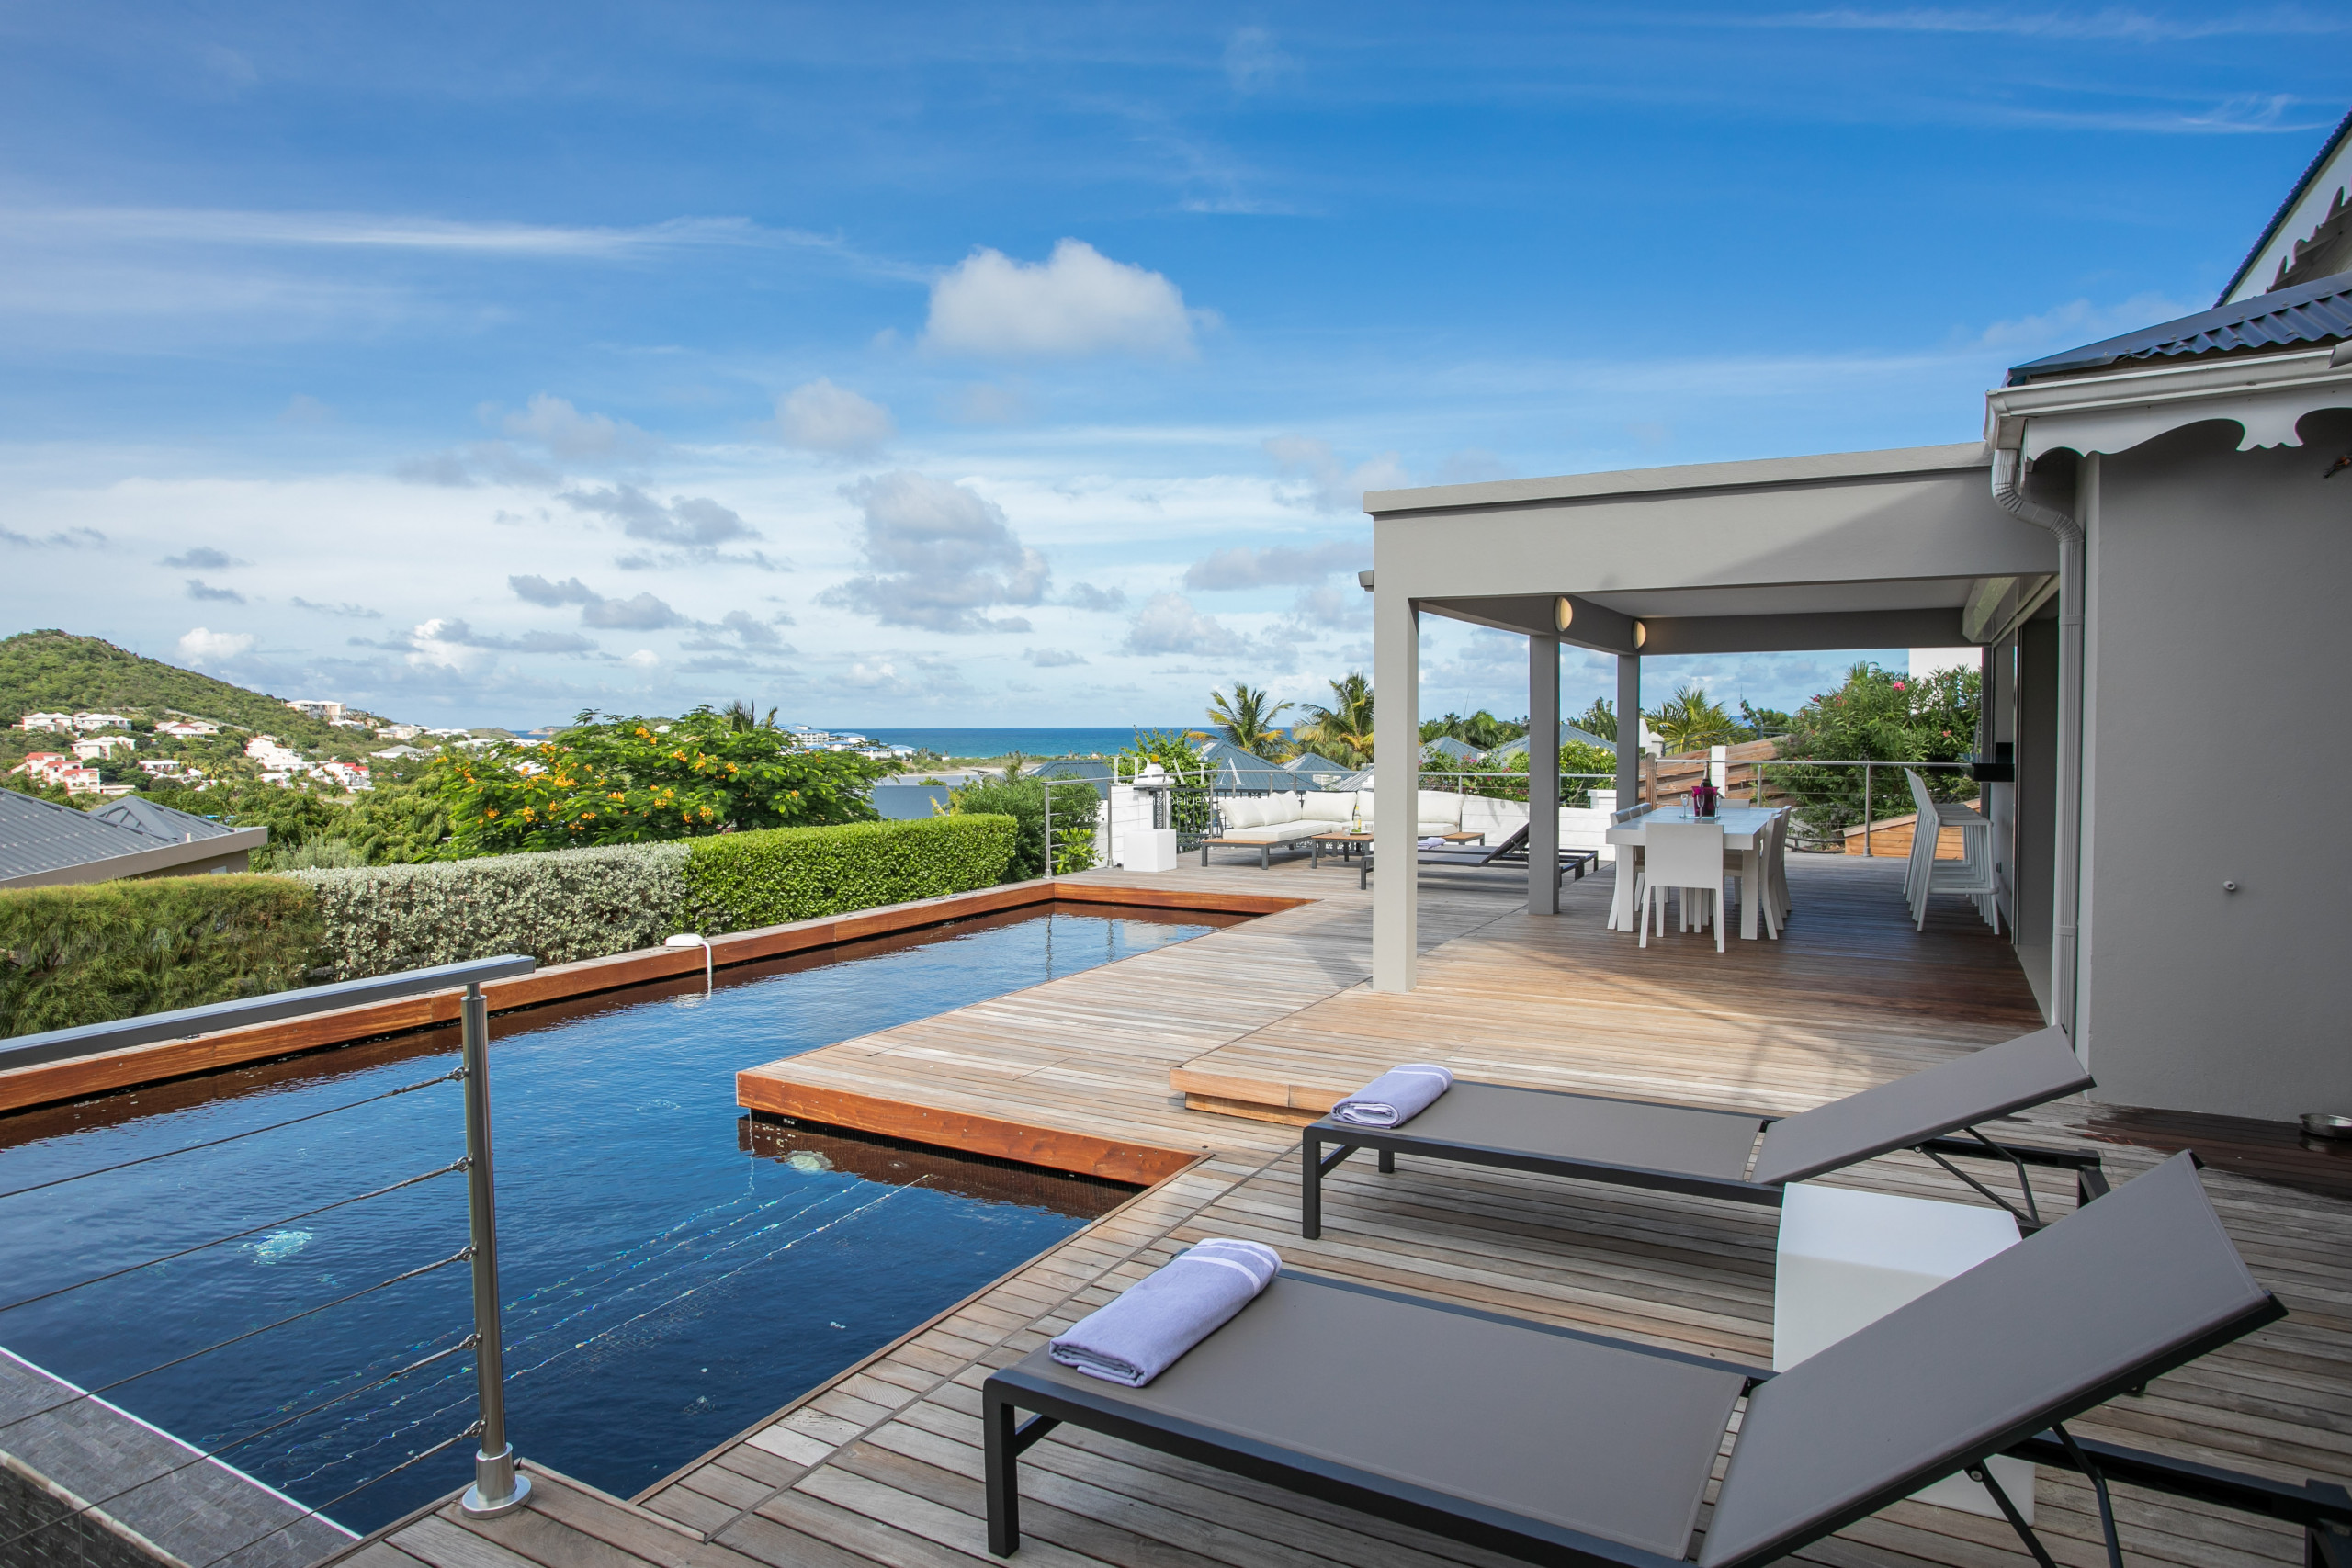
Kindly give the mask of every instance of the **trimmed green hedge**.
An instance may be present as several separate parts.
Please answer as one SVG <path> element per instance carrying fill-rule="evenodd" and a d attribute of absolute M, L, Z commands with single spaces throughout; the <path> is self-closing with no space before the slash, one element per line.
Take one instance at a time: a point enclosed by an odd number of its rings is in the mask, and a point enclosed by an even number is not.
<path fill-rule="evenodd" d="M 313 890 L 323 926 L 318 962 L 338 981 L 508 953 L 525 953 L 551 965 L 660 944 L 672 932 L 692 928 L 684 871 L 692 849 L 686 840 L 665 843 L 605 846 L 414 864 L 291 871 L 283 876 Z"/>
<path fill-rule="evenodd" d="M 272 993 L 301 986 L 322 936 L 319 907 L 308 890 L 286 879 L 251 875 L 195 875 L 8 891 L 0 895 L 0 1014 L 6 1035 L 19 1035 Z"/>
<path fill-rule="evenodd" d="M 982 888 L 1006 879 L 1017 829 L 1010 817 L 968 814 L 921 820 L 769 829 L 662 843 L 606 846 L 413 864 L 295 871 L 276 875 L 195 876 L 0 892 L 0 1007 L 10 1035 L 290 989 L 310 980 L 347 980 L 511 953 L 558 964 L 657 945 L 674 931 L 732 931 Z"/>
<path fill-rule="evenodd" d="M 741 930 L 973 890 L 1002 881 L 1013 854 L 1016 825 L 1009 816 L 963 815 L 922 819 L 765 830 L 696 840 L 684 870 L 693 905 L 714 917 L 714 930 Z"/>

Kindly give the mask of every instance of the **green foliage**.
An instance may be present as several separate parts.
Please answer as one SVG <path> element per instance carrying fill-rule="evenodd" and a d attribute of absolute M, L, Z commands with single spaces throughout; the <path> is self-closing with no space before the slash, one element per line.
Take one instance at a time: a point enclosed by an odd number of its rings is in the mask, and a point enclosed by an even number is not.
<path fill-rule="evenodd" d="M 1477 761 L 1445 759 L 1445 767 L 1423 773 L 1419 787 L 1521 801 L 1528 800 L 1526 750 L 1522 748 L 1501 751 Z M 1558 766 L 1563 774 L 1587 773 L 1614 776 L 1615 753 L 1582 743 L 1571 742 L 1561 745 Z M 1589 807 L 1591 789 L 1609 786 L 1603 778 L 1562 779 L 1561 805 L 1574 807 Z"/>
<path fill-rule="evenodd" d="M 1272 701 L 1268 692 L 1237 681 L 1230 699 L 1223 692 L 1212 691 L 1207 715 L 1226 740 L 1246 751 L 1272 761 L 1283 761 L 1297 753 L 1289 737 L 1275 726 L 1275 722 L 1293 704 Z"/>
<path fill-rule="evenodd" d="M 1787 732 L 1792 722 L 1791 716 L 1784 711 L 1753 707 L 1744 697 L 1740 703 L 1742 739 L 1756 739 L 1780 736 Z"/>
<path fill-rule="evenodd" d="M 1331 705 L 1301 704 L 1301 707 L 1309 716 L 1307 723 L 1294 727 L 1293 737 L 1304 748 L 1313 750 L 1337 762 L 1360 767 L 1373 761 L 1374 694 L 1369 679 L 1360 672 L 1353 672 L 1329 683 L 1334 695 Z"/>
<path fill-rule="evenodd" d="M 1451 738 L 1481 751 L 1490 750 L 1527 736 L 1526 723 L 1499 719 L 1488 711 L 1482 708 L 1466 718 L 1450 712 L 1440 718 L 1424 721 L 1420 727 L 1420 740 L 1425 744 L 1442 738 Z"/>
<path fill-rule="evenodd" d="M 1605 697 L 1595 700 L 1583 714 L 1570 721 L 1574 727 L 1588 733 L 1613 742 L 1618 739 L 1616 717 L 1612 702 Z"/>
<path fill-rule="evenodd" d="M 787 733 L 762 727 L 736 729 L 727 717 L 703 706 L 676 720 L 582 714 L 576 724 L 538 747 L 507 749 L 485 757 L 447 750 L 427 772 L 420 787 L 450 814 L 453 850 L 460 855 L 497 854 L 590 844 L 650 842 L 739 830 L 872 820 L 875 814 L 863 791 L 891 770 L 884 762 L 850 754 L 799 750 Z"/>
<path fill-rule="evenodd" d="M 1060 874 L 1091 867 L 1102 799 L 1092 784 L 1076 779 L 1052 783 L 1033 778 L 1015 780 L 983 780 L 951 793 L 950 816 L 982 814 L 1012 818 L 1018 827 L 1004 880 L 1022 880 L 1045 875 L 1045 809 L 1047 788 L 1052 792 L 1056 872 Z"/>
<path fill-rule="evenodd" d="M 1981 679 L 1979 671 L 1948 671 L 1917 680 L 1864 661 L 1852 666 L 1843 687 L 1816 696 L 1794 716 L 1777 750 L 1781 758 L 1904 762 L 1956 761 L 1973 752 Z M 1767 772 L 1768 787 L 1799 799 L 1807 826 L 1825 833 L 1862 820 L 1863 769 L 1775 765 Z M 1914 809 L 1909 791 L 1899 768 L 1872 769 L 1871 815 L 1874 819 L 1907 815 Z M 1926 769 L 1920 776 L 1938 799 L 1973 799 L 1978 788 L 1962 769 Z"/>
<path fill-rule="evenodd" d="M 1685 754 L 1739 739 L 1738 725 L 1721 705 L 1709 699 L 1702 688 L 1685 682 L 1661 707 L 1647 716 L 1651 727 L 1663 742 L 1668 754 Z"/>
<path fill-rule="evenodd" d="M 0 891 L 0 1012 L 7 1034 L 24 1034 L 271 993 L 301 985 L 322 932 L 318 910 L 308 888 L 277 876 L 234 875 L 123 880 L 95 885 Z"/>
<path fill-rule="evenodd" d="M 26 713 L 37 711 L 141 711 L 146 720 L 180 713 L 268 733 L 308 752 L 353 750 L 360 738 L 356 731 L 341 730 L 284 705 L 282 700 L 130 652 L 98 638 L 44 628 L 0 639 L 0 724 L 12 724 Z"/>
<path fill-rule="evenodd" d="M 1140 766 L 1156 763 L 1170 773 L 1189 778 L 1201 773 L 1204 765 L 1195 743 L 1182 732 L 1136 729 L 1133 742 L 1118 755 Z"/>
<path fill-rule="evenodd" d="M 61 784 L 42 783 L 28 773 L 10 773 L 0 777 L 0 786 L 60 805 L 80 805 Z"/>
<path fill-rule="evenodd" d="M 571 962 L 659 944 L 667 935 L 694 924 L 685 873 L 688 844 L 597 847 L 436 863 L 293 871 L 284 880 L 303 885 L 315 896 L 322 925 L 319 959 L 339 980 L 509 953 L 529 954 L 546 964 Z"/>
<path fill-rule="evenodd" d="M 693 843 L 684 871 L 691 904 L 720 929 L 746 929 L 974 890 L 1002 881 L 1014 854 L 1016 823 L 1006 817 L 968 813 L 922 819 L 768 830 L 698 840 Z"/>

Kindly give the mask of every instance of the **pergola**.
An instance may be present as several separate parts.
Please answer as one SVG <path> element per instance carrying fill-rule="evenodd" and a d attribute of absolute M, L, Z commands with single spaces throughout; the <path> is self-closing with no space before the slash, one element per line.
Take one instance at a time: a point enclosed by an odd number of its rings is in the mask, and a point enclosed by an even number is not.
<path fill-rule="evenodd" d="M 1616 656 L 1618 800 L 1630 805 L 1636 789 L 1642 657 L 1656 655 L 1991 644 L 2040 604 L 2060 567 L 2060 539 L 1996 502 L 1993 453 L 1972 444 L 1370 492 L 1363 502 L 1374 520 L 1374 596 L 1375 791 L 1382 799 L 1410 799 L 1419 782 L 1419 618 L 1428 613 L 1525 636 L 1529 649 L 1531 864 L 1550 865 L 1557 851 L 1559 646 L 1565 643 Z M 1406 992 L 1415 986 L 1417 883 L 1413 812 L 1384 809 L 1376 813 L 1373 989 Z M 1555 879 L 1530 877 L 1530 911 L 1557 914 Z"/>

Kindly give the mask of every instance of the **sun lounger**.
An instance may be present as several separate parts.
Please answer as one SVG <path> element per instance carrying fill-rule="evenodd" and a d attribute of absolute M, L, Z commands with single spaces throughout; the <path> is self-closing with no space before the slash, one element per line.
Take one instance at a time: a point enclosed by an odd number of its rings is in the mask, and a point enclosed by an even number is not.
<path fill-rule="evenodd" d="M 1781 1374 L 1286 1269 L 1250 1304 L 1145 1388 L 1121 1388 L 1057 1366 L 1044 1348 L 986 1379 L 982 1391 L 989 1551 L 1009 1556 L 1020 1544 L 1017 1455 L 1064 1422 L 1488 1550 L 1543 1563 L 1747 1568 L 1796 1550 L 1990 1455 L 2030 1444 L 2034 1458 L 2065 1465 L 2063 1421 L 2284 1314 L 2245 1269 L 2198 1183 L 2191 1156 L 2181 1156 Z M 2108 1448 L 2133 1481 L 2283 1516 L 2352 1521 L 2352 1499 L 2324 1485 L 2300 1489 Z M 1698 1511 L 1736 1411 L 1738 1429 L 1704 1539 L 1692 1550 Z"/>
<path fill-rule="evenodd" d="M 1524 870 L 1530 865 L 1529 829 L 1523 825 L 1495 846 L 1465 845 L 1419 849 L 1416 859 L 1423 866 L 1477 870 L 1498 867 Z M 1558 880 L 1581 879 L 1598 862 L 1598 851 L 1586 849 L 1562 849 L 1557 852 Z M 1372 856 L 1365 856 L 1359 867 L 1360 888 L 1368 886 L 1369 877 L 1374 867 Z"/>
<path fill-rule="evenodd" d="M 1321 1233 L 1321 1177 L 1359 1147 L 1376 1151 L 1383 1172 L 1402 1154 L 1777 1206 L 1785 1185 L 1905 1147 L 1927 1154 L 2033 1230 L 2042 1223 L 2029 1185 L 2022 1213 L 1948 1161 L 1953 1156 L 2002 1158 L 2017 1167 L 2021 1187 L 2028 1163 L 2075 1169 L 2084 1202 L 2105 1190 L 2097 1156 L 1999 1145 L 1975 1130 L 1976 1123 L 2092 1087 L 2062 1031 L 2051 1027 L 1797 1114 L 1782 1118 L 1462 1080 L 1409 1122 L 1388 1130 L 1317 1121 L 1303 1131 L 1302 1235 L 1311 1239 Z"/>

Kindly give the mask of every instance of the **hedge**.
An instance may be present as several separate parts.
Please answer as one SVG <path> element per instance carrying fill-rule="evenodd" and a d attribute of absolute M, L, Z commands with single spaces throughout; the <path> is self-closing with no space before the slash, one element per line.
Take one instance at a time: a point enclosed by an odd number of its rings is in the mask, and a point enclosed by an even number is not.
<path fill-rule="evenodd" d="M 8 891 L 0 897 L 0 1033 L 18 1035 L 271 993 L 299 987 L 313 963 L 322 932 L 319 908 L 309 890 L 283 878 L 251 875 L 195 875 Z"/>
<path fill-rule="evenodd" d="M 0 893 L 0 999 L 10 1035 L 289 989 L 311 981 L 354 979 L 503 953 L 526 953 L 551 965 L 657 945 L 678 931 L 718 933 L 982 888 L 1006 879 L 1017 828 L 1010 817 L 968 814 L 922 820 L 769 829 L 664 843 L 605 846 L 415 864 L 296 871 L 273 875 L 192 876 Z"/>
<path fill-rule="evenodd" d="M 694 906 L 715 918 L 716 929 L 741 930 L 973 890 L 1004 880 L 1013 855 L 1016 824 L 1009 816 L 961 815 L 922 819 L 765 830 L 695 840 L 684 874 Z"/>
<path fill-rule="evenodd" d="M 336 981 L 508 953 L 528 954 L 546 965 L 571 962 L 660 944 L 667 935 L 692 927 L 684 871 L 691 851 L 688 841 L 596 847 L 402 865 L 292 871 L 282 875 L 312 890 L 324 925 L 317 963 Z"/>
<path fill-rule="evenodd" d="M 1019 824 L 1008 871 L 1008 880 L 1023 880 L 1045 875 L 1045 808 L 1048 784 L 1038 777 L 1012 780 L 985 779 L 953 792 L 951 814 L 989 814 L 1010 816 Z M 1102 800 L 1090 781 L 1062 778 L 1050 781 L 1055 816 L 1054 829 L 1056 872 L 1064 874 L 1091 868 L 1096 861 L 1095 838 Z"/>

